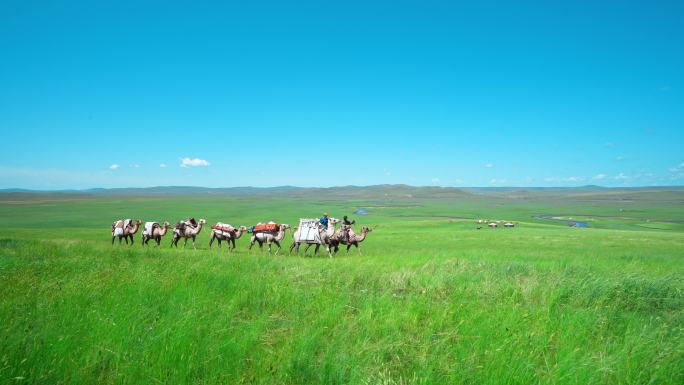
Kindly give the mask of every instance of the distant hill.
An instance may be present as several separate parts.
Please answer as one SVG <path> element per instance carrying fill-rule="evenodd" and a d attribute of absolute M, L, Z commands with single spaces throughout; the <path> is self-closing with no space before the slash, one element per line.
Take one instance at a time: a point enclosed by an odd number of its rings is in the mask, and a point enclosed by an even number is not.
<path fill-rule="evenodd" d="M 98 196 L 205 196 L 280 197 L 314 197 L 318 199 L 373 199 L 448 198 L 462 197 L 471 195 L 460 189 L 448 187 L 419 187 L 404 185 L 375 185 L 373 186 L 344 186 L 325 188 L 312 188 L 289 186 L 265 187 L 246 187 L 214 188 L 187 186 L 164 186 L 144 188 L 123 188 L 52 191 L 37 191 L 17 189 L 0 190 L 0 194 L 13 196 L 17 198 L 21 196 L 57 196 L 61 195 Z"/>
<path fill-rule="evenodd" d="M 214 188 L 187 186 L 163 186 L 144 188 L 125 188 L 49 191 L 38 191 L 22 189 L 10 189 L 0 190 L 0 200 L 6 201 L 30 199 L 65 198 L 80 198 L 108 196 L 136 197 L 173 196 L 223 196 L 277 198 L 294 198 L 328 200 L 350 199 L 355 200 L 393 200 L 416 199 L 467 199 L 479 196 L 487 196 L 508 199 L 561 199 L 570 198 L 582 200 L 619 200 L 644 198 L 644 194 L 652 198 L 675 201 L 680 201 L 684 187 L 677 186 L 669 187 L 653 187 L 611 188 L 596 186 L 566 187 L 474 187 L 462 188 L 427 186 L 421 187 L 398 184 L 386 184 L 367 186 L 341 186 L 325 188 L 315 188 L 288 186 L 266 187 L 244 187 Z"/>

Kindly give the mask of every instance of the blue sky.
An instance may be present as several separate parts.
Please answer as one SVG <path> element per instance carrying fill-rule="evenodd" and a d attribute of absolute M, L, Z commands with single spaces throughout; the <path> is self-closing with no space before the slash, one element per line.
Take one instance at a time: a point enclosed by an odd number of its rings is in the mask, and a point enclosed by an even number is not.
<path fill-rule="evenodd" d="M 609 186 L 682 185 L 684 175 L 684 3 L 676 1 L 459 2 L 403 1 L 288 2 L 46 1 L 7 0 L 0 3 L 0 127 L 4 144 L 0 159 L 0 188 L 50 189 L 174 185 L 194 185 L 215 187 L 295 185 L 302 186 L 364 185 L 386 183 L 455 186 L 574 186 L 590 184 Z"/>

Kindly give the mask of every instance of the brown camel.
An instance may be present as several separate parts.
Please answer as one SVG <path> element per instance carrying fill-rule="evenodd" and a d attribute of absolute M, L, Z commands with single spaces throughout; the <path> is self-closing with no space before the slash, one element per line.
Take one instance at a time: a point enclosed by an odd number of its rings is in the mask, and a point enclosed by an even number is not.
<path fill-rule="evenodd" d="M 142 237 L 142 242 L 143 246 L 148 244 L 149 240 L 152 239 L 156 242 L 157 246 L 160 246 L 161 238 L 167 234 L 169 226 L 169 222 L 164 222 L 162 226 L 154 226 L 151 233 L 147 233 L 143 230 Z"/>
<path fill-rule="evenodd" d="M 202 229 L 204 224 L 206 223 L 206 219 L 200 219 L 196 227 L 184 221 L 176 224 L 173 231 L 173 236 L 171 246 L 177 246 L 178 241 L 181 237 L 185 239 L 184 244 L 184 248 L 187 244 L 188 238 L 192 238 L 192 243 L 193 249 L 196 249 L 195 240 L 196 242 L 196 237 Z"/>
<path fill-rule="evenodd" d="M 221 248 L 222 241 L 226 241 L 228 244 L 228 249 L 231 250 L 236 249 L 235 240 L 239 239 L 248 228 L 245 226 L 240 226 L 237 228 L 235 228 L 231 231 L 224 231 L 213 229 L 212 228 L 212 232 L 209 245 L 210 249 L 215 239 L 218 241 L 218 247 Z"/>
<path fill-rule="evenodd" d="M 337 253 L 339 249 L 339 245 L 342 244 L 347 246 L 346 251 L 348 253 L 352 245 L 357 248 L 359 254 L 361 255 L 360 243 L 364 241 L 368 233 L 372 231 L 372 229 L 367 227 L 362 227 L 360 234 L 356 234 L 352 236 L 348 239 L 344 239 L 343 235 L 341 230 L 336 232 L 334 236 L 329 239 L 330 247 L 334 248 L 334 253 Z"/>
<path fill-rule="evenodd" d="M 118 220 L 112 223 L 112 245 L 114 244 L 114 240 L 118 237 L 120 245 L 123 238 L 127 245 L 129 237 L 132 245 L 134 241 L 133 235 L 137 232 L 141 223 L 141 219 L 138 219 L 134 222 L 128 224 L 128 226 L 123 226 L 126 220 Z"/>
<path fill-rule="evenodd" d="M 259 244 L 260 252 L 263 248 L 263 244 L 265 241 L 268 245 L 268 249 L 269 255 L 271 252 L 271 247 L 274 242 L 278 248 L 275 253 L 276 256 L 281 248 L 280 241 L 284 240 L 285 232 L 290 226 L 286 224 L 281 224 L 278 231 L 272 231 L 262 232 L 256 233 L 252 235 L 250 244 L 248 250 L 251 250 L 254 244 L 258 242 Z"/>

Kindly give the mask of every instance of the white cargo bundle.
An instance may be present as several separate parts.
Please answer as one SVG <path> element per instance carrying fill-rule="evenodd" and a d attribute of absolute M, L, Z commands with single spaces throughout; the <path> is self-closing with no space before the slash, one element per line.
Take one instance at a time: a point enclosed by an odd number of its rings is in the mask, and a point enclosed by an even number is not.
<path fill-rule="evenodd" d="M 159 222 L 146 222 L 144 226 L 143 235 L 150 236 L 152 235 L 153 229 L 155 225 L 159 226 Z"/>
<path fill-rule="evenodd" d="M 320 227 L 318 219 L 305 219 L 301 218 L 299 223 L 298 234 L 298 240 L 295 241 L 310 243 L 321 243 L 319 228 Z"/>
<path fill-rule="evenodd" d="M 219 222 L 211 228 L 219 235 L 222 236 L 227 237 L 231 236 L 231 232 L 235 230 L 235 227 L 231 225 L 226 223 Z"/>

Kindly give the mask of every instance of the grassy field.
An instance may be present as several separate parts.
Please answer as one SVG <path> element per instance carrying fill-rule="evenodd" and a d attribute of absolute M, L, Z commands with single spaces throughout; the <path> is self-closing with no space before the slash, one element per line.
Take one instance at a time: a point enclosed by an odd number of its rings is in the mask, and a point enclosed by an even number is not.
<path fill-rule="evenodd" d="M 0 382 L 53 384 L 100 383 L 125 384 L 595 384 L 684 384 L 684 190 L 618 191 L 402 191 L 390 190 L 321 193 L 314 198 L 299 194 L 176 195 L 0 193 Z M 208 249 L 209 231 L 200 233 L 197 250 L 169 247 L 170 237 L 163 239 L 161 247 L 141 247 L 138 233 L 133 246 L 110 246 L 111 221 L 125 217 L 174 222 L 189 216 L 244 226 L 270 220 L 296 225 L 298 217 L 316 217 L 324 210 L 339 218 L 359 207 L 367 208 L 370 215 L 354 219 L 375 229 L 362 245 L 363 255 L 340 253 L 334 258 L 247 253 L 248 237 L 241 238 L 235 251 Z M 477 229 L 476 218 L 517 222 L 515 229 Z M 591 228 L 569 228 L 565 220 L 585 220 Z M 283 245 L 290 246 L 291 231 Z"/>

